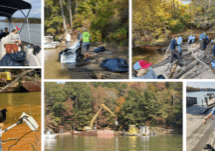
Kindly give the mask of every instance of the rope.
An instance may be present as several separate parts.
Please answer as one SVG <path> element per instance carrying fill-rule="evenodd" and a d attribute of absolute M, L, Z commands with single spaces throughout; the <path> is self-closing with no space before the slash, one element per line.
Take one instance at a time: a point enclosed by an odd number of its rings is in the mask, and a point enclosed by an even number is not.
<path fill-rule="evenodd" d="M 192 47 L 192 43 L 191 46 L 191 48 L 192 54 L 196 60 L 197 60 L 206 66 L 206 67 L 203 67 L 205 68 L 208 67 L 206 68 L 210 68 L 211 70 L 210 66 L 209 66 L 205 63 L 201 61 L 201 60 L 196 57 L 196 55 L 194 55 Z"/>

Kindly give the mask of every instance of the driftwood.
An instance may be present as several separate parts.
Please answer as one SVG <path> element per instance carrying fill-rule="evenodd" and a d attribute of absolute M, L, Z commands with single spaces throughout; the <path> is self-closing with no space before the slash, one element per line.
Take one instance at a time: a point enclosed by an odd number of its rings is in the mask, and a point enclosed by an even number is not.
<path fill-rule="evenodd" d="M 184 66 L 180 71 L 180 72 L 173 76 L 172 79 L 178 79 L 182 76 L 188 71 L 192 69 L 194 68 L 192 67 L 195 67 L 199 61 L 198 60 L 194 60 L 192 63 L 187 66 Z M 206 55 L 207 54 L 203 54 L 199 59 L 201 59 L 205 57 Z"/>
<path fill-rule="evenodd" d="M 177 60 L 172 68 L 172 70 L 169 76 L 169 78 L 170 80 L 175 72 L 177 66 L 179 62 L 179 60 Z"/>
<path fill-rule="evenodd" d="M 19 75 L 17 77 L 14 81 L 2 88 L 1 87 L 0 93 L 5 90 L 9 87 L 13 85 L 17 82 L 18 82 L 19 79 L 26 75 L 26 74 L 31 72 L 35 70 L 36 69 L 30 69 L 32 70 L 28 70 L 23 72 Z"/>

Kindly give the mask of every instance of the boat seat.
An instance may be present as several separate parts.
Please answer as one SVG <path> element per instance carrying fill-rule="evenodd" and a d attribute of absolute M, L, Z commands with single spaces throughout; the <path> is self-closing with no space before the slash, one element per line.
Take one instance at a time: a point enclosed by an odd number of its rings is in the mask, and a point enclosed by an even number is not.
<path fill-rule="evenodd" d="M 30 48 L 30 49 L 26 46 L 24 46 L 24 50 L 26 53 L 26 60 L 29 64 L 29 66 L 41 66 L 41 51 L 36 55 L 33 54 L 33 48 Z"/>

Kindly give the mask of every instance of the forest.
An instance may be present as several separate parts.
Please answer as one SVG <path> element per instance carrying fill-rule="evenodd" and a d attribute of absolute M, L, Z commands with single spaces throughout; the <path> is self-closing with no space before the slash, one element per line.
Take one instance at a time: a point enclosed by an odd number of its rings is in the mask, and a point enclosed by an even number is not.
<path fill-rule="evenodd" d="M 94 123 L 98 129 L 111 128 L 109 129 L 119 130 L 128 129 L 128 125 L 133 124 L 137 126 L 143 126 L 145 125 L 155 127 L 182 129 L 182 100 L 183 98 L 182 93 L 183 87 L 181 82 L 174 83 L 168 82 L 146 82 L 148 83 L 140 82 L 91 82 L 87 83 L 81 82 L 68 82 L 64 83 L 46 82 L 45 85 L 45 128 L 52 129 L 58 133 L 60 129 L 64 129 L 64 131 L 77 130 L 83 130 L 83 127 L 89 125 L 92 119 L 101 106 L 101 104 L 105 104 L 117 117 L 119 124 L 115 126 L 115 117 L 111 116 L 111 114 L 105 110 L 103 110 L 96 119 Z"/>
<path fill-rule="evenodd" d="M 66 30 L 71 30 L 77 37 L 78 31 L 81 33 L 83 32 L 83 28 L 87 28 L 91 35 L 92 40 L 91 41 L 92 43 L 103 42 L 112 43 L 117 45 L 126 46 L 128 45 L 128 0 L 93 0 L 89 1 L 79 0 L 45 0 L 45 35 L 54 35 L 56 40 L 58 40 L 62 37 L 60 35 L 64 34 Z"/>
<path fill-rule="evenodd" d="M 215 34 L 215 27 L 214 29 L 215 21 L 214 19 L 215 15 L 215 0 L 189 0 L 192 2 L 188 4 L 181 3 L 181 0 L 152 0 L 154 1 L 146 0 L 133 0 L 133 24 L 132 28 L 133 32 L 133 42 L 137 45 L 151 44 L 152 45 L 156 43 L 160 43 L 168 41 L 173 37 L 171 36 L 178 34 L 184 35 L 195 34 L 204 31 L 206 31 L 211 34 Z"/>
<path fill-rule="evenodd" d="M 28 18 L 28 22 L 34 24 L 40 24 L 41 22 L 41 18 Z M 23 23 L 25 20 L 25 18 L 18 18 L 12 17 L 12 23 Z M 7 19 L 3 20 L 2 21 L 6 23 L 7 23 L 10 21 Z"/>

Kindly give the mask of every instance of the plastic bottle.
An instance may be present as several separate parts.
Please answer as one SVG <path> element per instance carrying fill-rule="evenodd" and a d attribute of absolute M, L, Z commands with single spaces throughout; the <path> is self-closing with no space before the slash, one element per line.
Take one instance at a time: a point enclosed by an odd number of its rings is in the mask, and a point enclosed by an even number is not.
<path fill-rule="evenodd" d="M 30 49 L 30 44 L 28 44 L 28 49 Z"/>

